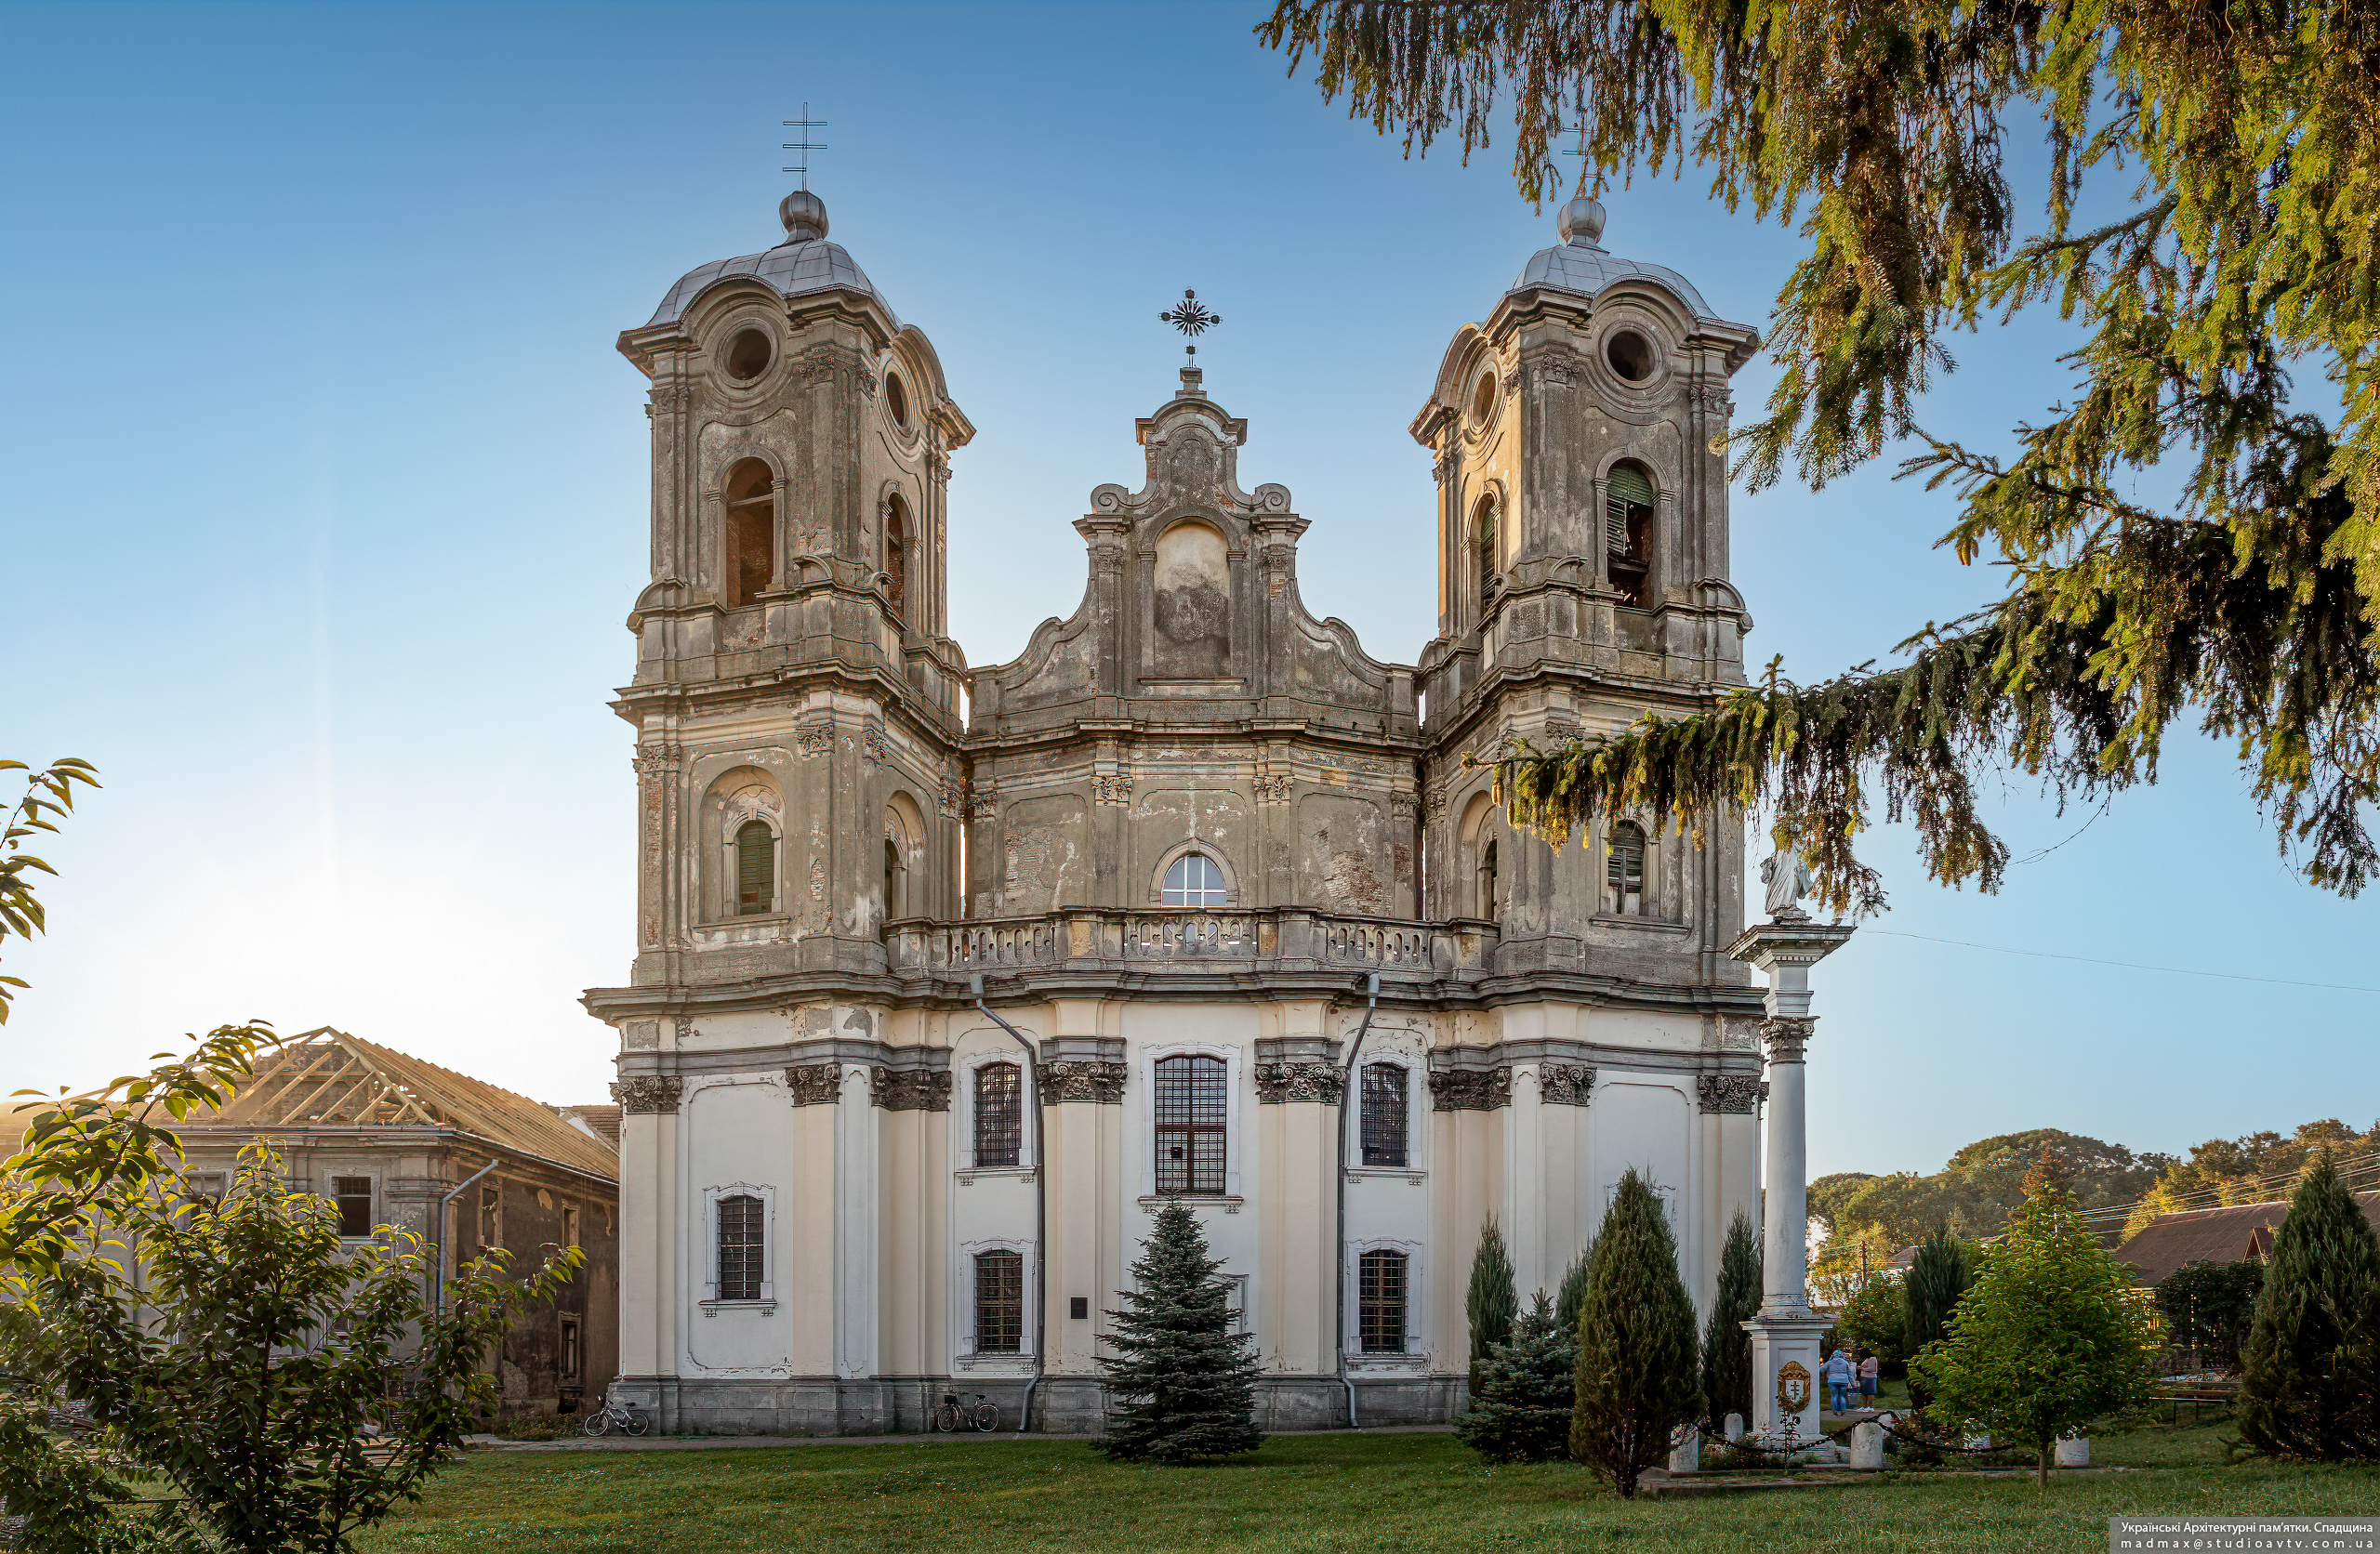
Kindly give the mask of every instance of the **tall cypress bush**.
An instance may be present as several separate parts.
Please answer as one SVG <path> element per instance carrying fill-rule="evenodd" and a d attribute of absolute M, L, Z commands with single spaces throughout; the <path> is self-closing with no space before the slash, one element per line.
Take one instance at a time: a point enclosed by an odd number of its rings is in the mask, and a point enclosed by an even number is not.
<path fill-rule="evenodd" d="M 2287 1218 L 2276 1234 L 2242 1357 L 2240 1403 L 2241 1435 L 2256 1452 L 2279 1457 L 2332 1460 L 2380 1458 L 2380 1242 L 2325 1151 L 2310 1166 L 2294 1194 Z"/>
<path fill-rule="evenodd" d="M 1469 1382 L 1474 1397 L 1482 1385 L 1484 1363 L 1491 1348 L 1511 1340 L 1518 1307 L 1513 1267 L 1496 1219 L 1491 1216 L 1486 1220 L 1472 1268 L 1466 1304 L 1470 1338 Z"/>
<path fill-rule="evenodd" d="M 1912 1358 L 1949 1334 L 1953 1312 L 1975 1279 L 1975 1250 L 1950 1229 L 1947 1221 L 1939 1221 L 1920 1245 L 1902 1288 L 1906 1303 L 1905 1349 Z M 1912 1406 L 1922 1411 L 1929 1400 L 1921 1378 L 1912 1371 L 1910 1382 Z"/>
<path fill-rule="evenodd" d="M 1226 1287 L 1193 1213 L 1177 1202 L 1161 1210 L 1132 1270 L 1140 1288 L 1120 1293 L 1125 1309 L 1109 1312 L 1117 1326 L 1107 1340 L 1118 1353 L 1102 1359 L 1111 1400 L 1107 1431 L 1092 1444 L 1113 1461 L 1147 1460 L 1174 1465 L 1251 1451 L 1265 1439 L 1253 1423 L 1253 1387 L 1260 1368 L 1250 1335 L 1233 1332 Z"/>
<path fill-rule="evenodd" d="M 1657 1194 L 1633 1169 L 1623 1176 L 1597 1238 L 1581 1317 L 1571 1439 L 1572 1454 L 1607 1479 L 1623 1497 L 1633 1497 L 1641 1471 L 1663 1460 L 1679 1428 L 1698 1420 L 1703 1412 L 1694 1308 L 1679 1275 L 1675 1245 Z"/>
<path fill-rule="evenodd" d="M 1709 1427 L 1715 1435 L 1723 1428 L 1727 1414 L 1739 1414 L 1748 1421 L 1753 1416 L 1752 1344 L 1743 1324 L 1757 1314 L 1763 1297 L 1764 1261 L 1759 1237 L 1748 1215 L 1739 1210 L 1732 1220 L 1723 1251 L 1714 1297 L 1702 1345 L 1702 1383 Z"/>
<path fill-rule="evenodd" d="M 1583 1304 L 1594 1243 L 1590 1239 L 1588 1245 L 1579 1252 L 1564 1274 L 1554 1303 L 1554 1317 L 1565 1332 L 1575 1335 L 1580 1313 Z"/>

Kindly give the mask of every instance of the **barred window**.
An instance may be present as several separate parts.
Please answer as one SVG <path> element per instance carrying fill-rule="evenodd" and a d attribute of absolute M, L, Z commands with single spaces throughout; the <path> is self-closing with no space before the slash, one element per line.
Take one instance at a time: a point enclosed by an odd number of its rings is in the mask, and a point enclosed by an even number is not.
<path fill-rule="evenodd" d="M 983 1065 L 975 1071 L 973 1098 L 974 1165 L 979 1167 L 1015 1166 L 1021 1164 L 1021 1068 L 1015 1063 L 999 1062 Z"/>
<path fill-rule="evenodd" d="M 1361 1350 L 1366 1353 L 1395 1354 L 1406 1351 L 1408 1257 L 1403 1252 L 1373 1251 L 1363 1254 L 1359 1260 L 1358 1327 Z"/>
<path fill-rule="evenodd" d="M 1163 905 L 1220 909 L 1227 904 L 1227 894 L 1222 871 L 1215 862 L 1202 853 L 1193 852 L 1183 855 L 1169 869 L 1161 888 L 1160 902 Z"/>
<path fill-rule="evenodd" d="M 764 1248 L 764 1205 L 758 1196 L 740 1193 L 721 1198 L 717 1205 L 718 1265 L 717 1298 L 722 1300 L 756 1300 L 760 1298 Z"/>
<path fill-rule="evenodd" d="M 1154 1112 L 1156 1148 L 1156 1187 L 1158 1194 L 1219 1195 L 1224 1192 L 1225 1134 L 1227 1113 L 1226 1066 L 1223 1059 L 1208 1056 L 1180 1056 L 1159 1060 L 1155 1066 Z"/>
<path fill-rule="evenodd" d="M 1606 907 L 1608 913 L 1620 915 L 1642 915 L 1645 912 L 1646 835 L 1639 825 L 1623 821 L 1612 828 L 1607 849 Z"/>
<path fill-rule="evenodd" d="M 1012 1354 L 1021 1352 L 1024 1309 L 1023 1257 L 1015 1250 L 993 1250 L 975 1256 L 975 1352 L 985 1354 Z"/>
<path fill-rule="evenodd" d="M 1408 1166 L 1408 1071 L 1400 1064 L 1373 1062 L 1364 1067 L 1361 1079 L 1361 1153 L 1363 1166 L 1400 1167 Z"/>
<path fill-rule="evenodd" d="M 1499 537 L 1497 507 L 1494 496 L 1490 495 L 1482 499 L 1477 508 L 1474 523 L 1474 562 L 1481 610 L 1484 614 L 1494 603 L 1498 586 Z"/>
<path fill-rule="evenodd" d="M 366 1177 L 335 1177 L 332 1181 L 332 1195 L 338 1211 L 340 1222 L 339 1235 L 349 1238 L 367 1238 L 373 1233 L 375 1218 L 372 1178 Z"/>

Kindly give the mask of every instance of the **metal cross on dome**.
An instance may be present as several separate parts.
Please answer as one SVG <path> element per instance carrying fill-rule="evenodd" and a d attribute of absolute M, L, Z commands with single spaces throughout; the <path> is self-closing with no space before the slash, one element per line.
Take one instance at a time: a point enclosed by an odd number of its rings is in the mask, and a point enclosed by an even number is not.
<path fill-rule="evenodd" d="M 1195 290 L 1185 288 L 1182 301 L 1173 308 L 1159 314 L 1160 321 L 1170 324 L 1185 336 L 1194 337 L 1223 322 L 1221 315 L 1214 313 L 1196 299 Z M 1196 353 L 1195 344 L 1185 345 L 1185 354 L 1194 358 Z"/>
<path fill-rule="evenodd" d="M 805 101 L 802 107 L 802 116 L 796 120 L 780 122 L 783 126 L 796 128 L 802 137 L 795 142 L 782 143 L 781 149 L 793 150 L 803 154 L 796 165 L 783 167 L 781 171 L 800 174 L 802 190 L 807 190 L 808 152 L 828 149 L 826 144 L 810 142 L 807 136 L 811 130 L 826 127 L 826 122 L 809 118 L 809 104 Z"/>

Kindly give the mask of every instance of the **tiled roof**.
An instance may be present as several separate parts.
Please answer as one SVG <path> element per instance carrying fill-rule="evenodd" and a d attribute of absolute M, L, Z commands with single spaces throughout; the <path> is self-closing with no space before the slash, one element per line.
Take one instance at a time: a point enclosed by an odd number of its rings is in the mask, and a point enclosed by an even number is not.
<path fill-rule="evenodd" d="M 220 1112 L 193 1112 L 185 1126 L 230 1126 L 259 1130 L 308 1126 L 444 1127 L 471 1135 L 492 1145 L 608 1179 L 618 1179 L 617 1152 L 598 1137 L 570 1125 L 546 1105 L 464 1074 L 326 1027 L 304 1034 L 267 1057 L 252 1078 Z"/>
<path fill-rule="evenodd" d="M 2275 1201 L 2162 1214 L 2115 1251 L 2117 1260 L 2133 1265 L 2137 1284 L 2149 1287 L 2186 1265 L 2199 1261 L 2228 1263 L 2244 1260 L 2253 1247 L 2258 1256 L 2269 1253 L 2272 1234 L 2287 1218 L 2288 1202 Z M 2380 1191 L 2353 1195 L 2376 1231 L 2380 1231 Z"/>

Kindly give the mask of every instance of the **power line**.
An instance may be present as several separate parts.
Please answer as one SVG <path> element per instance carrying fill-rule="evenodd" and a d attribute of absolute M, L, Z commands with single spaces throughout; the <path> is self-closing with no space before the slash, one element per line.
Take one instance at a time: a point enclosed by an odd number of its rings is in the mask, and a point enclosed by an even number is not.
<path fill-rule="evenodd" d="M 2263 983 L 2380 994 L 2380 987 L 2329 983 L 2117 961 L 2048 952 L 2017 949 L 1871 928 L 1863 932 L 2036 958 L 2046 958 L 2149 971 Z"/>
<path fill-rule="evenodd" d="M 2161 1212 L 2195 1212 L 2209 1208 L 2247 1205 L 2224 1203 L 2221 1195 L 2227 1192 L 2259 1191 L 2294 1180 L 2302 1172 L 2303 1166 L 2262 1176 L 2229 1179 L 2216 1187 L 2197 1190 L 2170 1201 Z M 2133 1212 L 2151 1200 L 2148 1195 L 2128 1205 L 2113 1205 L 2080 1212 L 2076 1218 L 2085 1220 L 2128 1219 Z M 2380 1153 L 2347 1158 L 2335 1164 L 2343 1179 L 2380 1169 Z M 2253 1202 L 2274 1201 L 2263 1198 Z"/>

